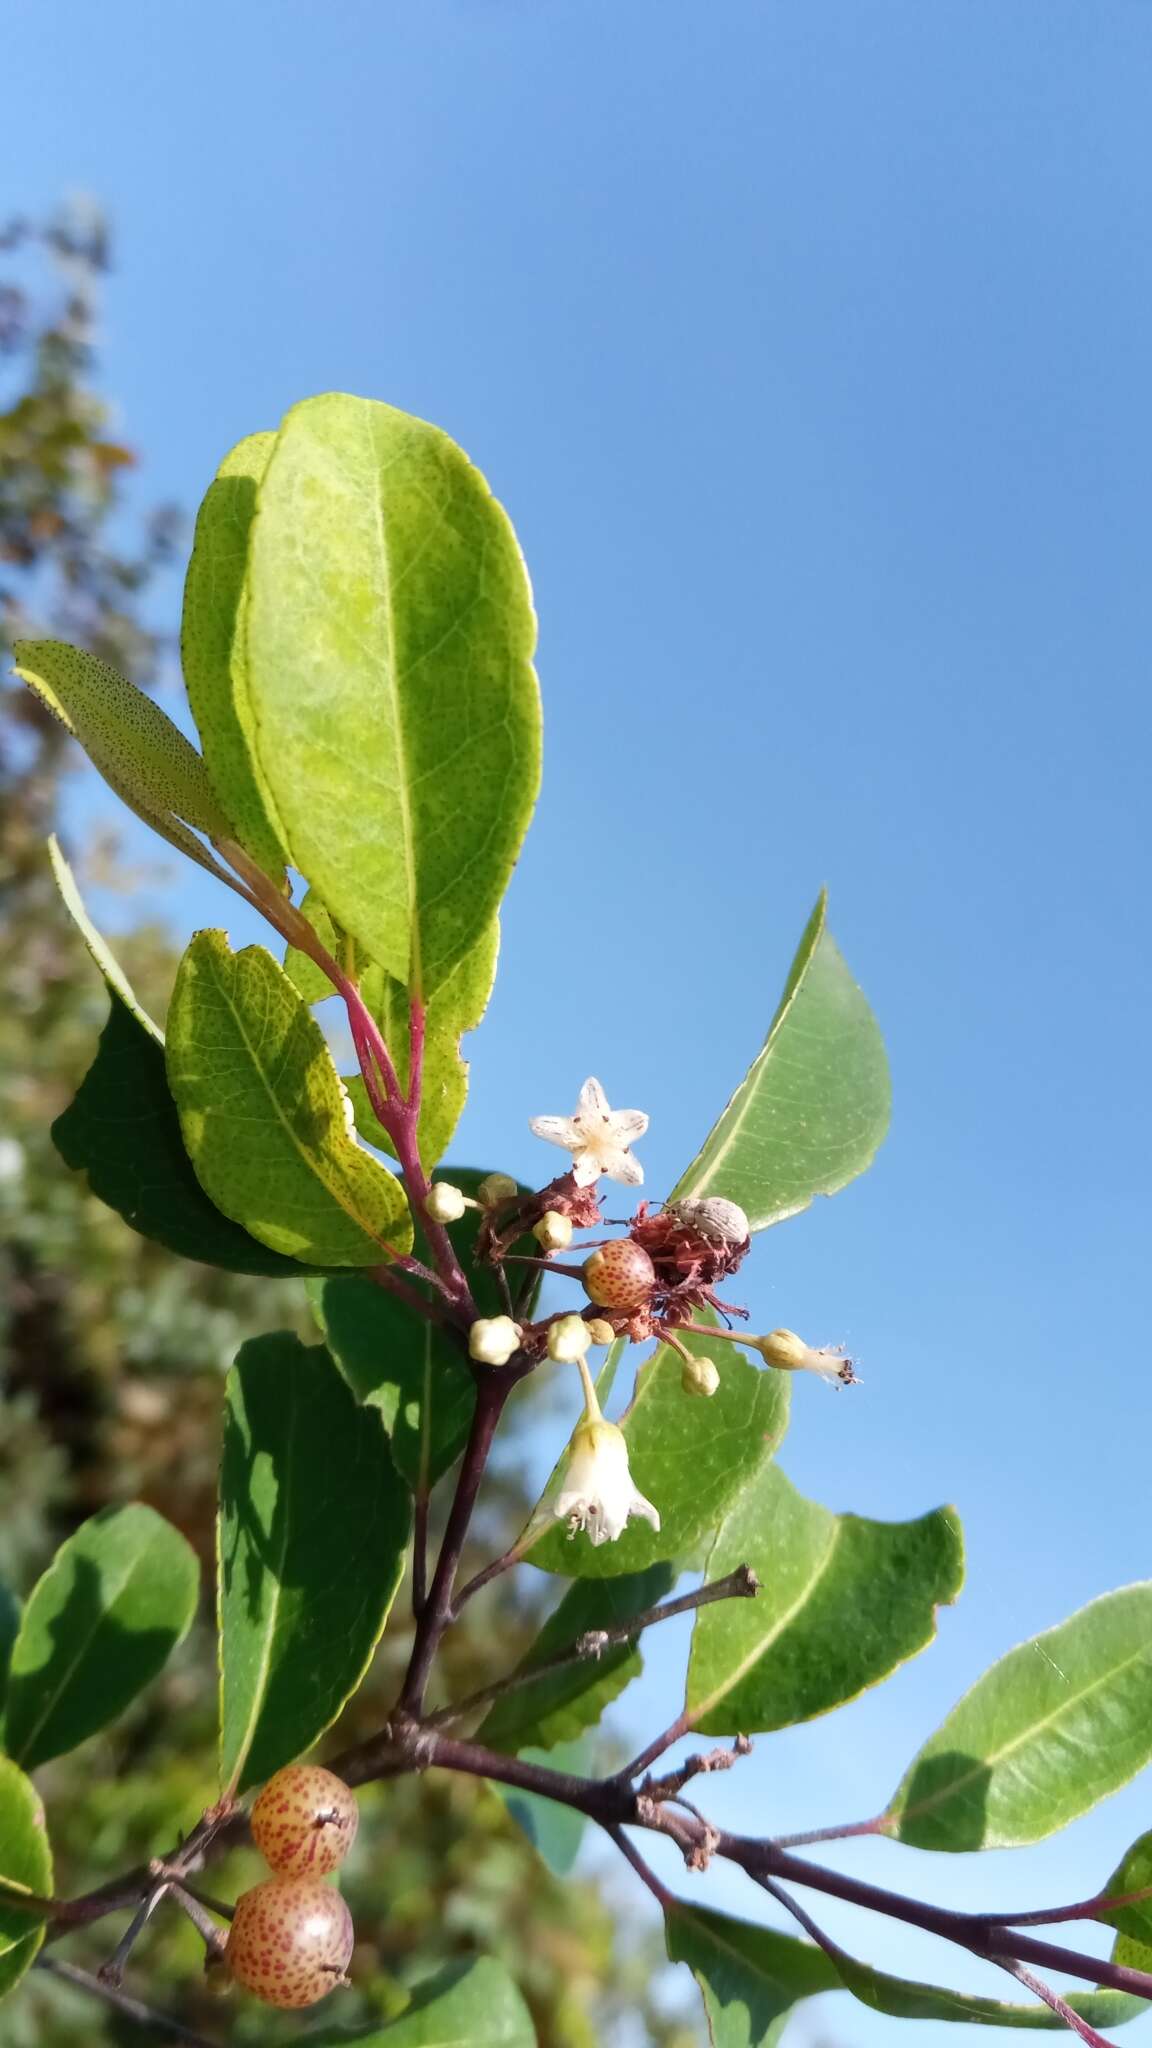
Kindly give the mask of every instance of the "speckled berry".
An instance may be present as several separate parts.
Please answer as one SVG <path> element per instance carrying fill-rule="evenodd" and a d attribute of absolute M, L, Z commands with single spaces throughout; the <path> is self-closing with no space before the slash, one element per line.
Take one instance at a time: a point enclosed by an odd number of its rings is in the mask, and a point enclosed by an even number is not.
<path fill-rule="evenodd" d="M 355 1838 L 360 1814 L 351 1790 L 337 1776 L 317 1765 L 296 1764 L 280 1770 L 264 1787 L 251 1810 L 252 1840 L 271 1869 L 279 1876 L 321 1877 L 335 1870 L 343 1861 Z"/>
<path fill-rule="evenodd" d="M 583 1267 L 584 1286 L 591 1300 L 599 1306 L 624 1311 L 637 1309 L 650 1297 L 656 1280 L 656 1272 L 649 1254 L 631 1239 L 623 1238 L 600 1247 L 589 1256 Z"/>
<path fill-rule="evenodd" d="M 334 1887 L 319 1880 L 277 1877 L 265 1881 L 243 1894 L 237 1902 L 225 1952 L 225 1963 L 235 1981 L 262 2002 L 285 2010 L 314 2006 L 342 1981 L 355 1944 L 352 1918 L 341 1895 Z"/>

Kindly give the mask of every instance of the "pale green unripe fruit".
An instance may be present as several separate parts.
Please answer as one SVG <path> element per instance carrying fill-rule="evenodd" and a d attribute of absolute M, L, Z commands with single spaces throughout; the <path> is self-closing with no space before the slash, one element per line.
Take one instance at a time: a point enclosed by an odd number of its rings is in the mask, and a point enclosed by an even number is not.
<path fill-rule="evenodd" d="M 497 1367 L 505 1365 L 519 1347 L 522 1333 L 520 1326 L 506 1315 L 493 1318 L 481 1318 L 472 1323 L 469 1332 L 469 1355 L 475 1361 Z"/>
<path fill-rule="evenodd" d="M 492 1173 L 481 1181 L 477 1190 L 477 1197 L 483 1207 L 487 1209 L 494 1208 L 518 1195 L 519 1191 L 517 1182 L 506 1174 Z"/>
<path fill-rule="evenodd" d="M 434 1221 L 445 1224 L 459 1220 L 468 1206 L 466 1198 L 460 1189 L 449 1183 L 437 1182 L 430 1187 L 426 1205 L 428 1214 Z"/>
<path fill-rule="evenodd" d="M 780 1370 L 803 1370 L 808 1362 L 809 1348 L 797 1334 L 787 1329 L 778 1329 L 764 1336 L 755 1339 L 741 1340 L 759 1352 L 766 1363 Z"/>

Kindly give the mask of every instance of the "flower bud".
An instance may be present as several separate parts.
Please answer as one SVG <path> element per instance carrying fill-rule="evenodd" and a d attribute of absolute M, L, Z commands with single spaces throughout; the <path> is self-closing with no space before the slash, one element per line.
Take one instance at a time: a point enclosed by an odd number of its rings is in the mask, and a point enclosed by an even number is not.
<path fill-rule="evenodd" d="M 547 1350 L 549 1358 L 559 1363 L 574 1363 L 585 1355 L 592 1342 L 588 1325 L 582 1317 L 576 1314 L 569 1314 L 559 1318 L 549 1326 Z"/>
<path fill-rule="evenodd" d="M 519 1189 L 517 1182 L 510 1176 L 500 1173 L 492 1173 L 485 1177 L 478 1186 L 477 1196 L 482 1206 L 486 1209 L 494 1208 L 518 1195 Z"/>
<path fill-rule="evenodd" d="M 608 1346 L 616 1341 L 616 1332 L 611 1323 L 602 1318 L 589 1318 L 585 1323 L 591 1344 L 595 1346 Z"/>
<path fill-rule="evenodd" d="M 719 1370 L 712 1360 L 704 1357 L 693 1356 L 684 1361 L 681 1376 L 681 1386 L 684 1393 L 693 1396 L 710 1397 L 717 1391 L 720 1381 Z"/>
<path fill-rule="evenodd" d="M 573 1232 L 572 1221 L 568 1216 L 557 1211 L 547 1211 L 533 1227 L 533 1235 L 544 1251 L 549 1252 L 566 1249 L 571 1243 Z"/>
<path fill-rule="evenodd" d="M 520 1326 L 507 1316 L 499 1316 L 492 1318 L 481 1318 L 472 1323 L 469 1330 L 469 1355 L 473 1360 L 493 1366 L 504 1366 L 519 1347 L 522 1332 Z"/>
<path fill-rule="evenodd" d="M 467 1200 L 462 1191 L 454 1185 L 443 1182 L 436 1182 L 430 1188 L 426 1204 L 428 1216 L 435 1222 L 446 1224 L 459 1220 L 468 1205 Z"/>

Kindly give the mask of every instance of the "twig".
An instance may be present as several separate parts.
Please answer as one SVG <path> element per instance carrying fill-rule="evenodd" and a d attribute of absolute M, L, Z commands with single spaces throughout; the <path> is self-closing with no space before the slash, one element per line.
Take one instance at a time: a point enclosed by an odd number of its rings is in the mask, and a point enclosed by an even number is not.
<path fill-rule="evenodd" d="M 110 1984 L 103 1982 L 94 1974 L 73 1964 L 41 1954 L 34 1966 L 52 1976 L 100 1999 L 128 2020 L 151 2030 L 153 2040 L 164 2039 L 183 2044 L 183 2048 L 219 2048 L 217 2043 Z"/>
<path fill-rule="evenodd" d="M 414 1620 L 419 1623 L 427 1601 L 427 1560 L 429 1513 L 429 1494 L 426 1480 L 423 1476 L 414 1496 L 412 1582 L 412 1608 Z"/>
<path fill-rule="evenodd" d="M 455 1578 L 492 1441 L 506 1401 L 518 1376 L 506 1368 L 478 1376 L 476 1407 L 434 1576 L 418 1622 L 410 1661 L 398 1704 L 398 1711 L 411 1719 L 420 1714 L 430 1671 L 442 1633 L 449 1622 Z"/>
<path fill-rule="evenodd" d="M 1152 1898 L 1152 1886 L 1145 1886 L 1137 1890 L 1117 1895 L 1102 1893 L 1069 1905 L 1021 1913 L 1017 1912 L 979 1914 L 979 1918 L 991 1924 L 1020 1927 L 1051 1925 L 1081 1919 L 1096 1919 L 1108 1912 L 1132 1905 L 1144 1903 Z"/>
<path fill-rule="evenodd" d="M 589 1658 L 599 1657 L 606 1649 L 630 1642 L 652 1625 L 727 1598 L 755 1596 L 760 1584 L 749 1567 L 741 1566 L 725 1577 L 672 1600 L 657 1604 L 614 1627 L 584 1633 L 565 1649 L 535 1667 L 523 1667 L 424 1718 L 425 1727 L 442 1728 L 505 1696 Z M 457 1611 L 469 1589 L 456 1602 Z"/>
<path fill-rule="evenodd" d="M 692 1715 L 685 1708 L 663 1733 L 656 1738 L 619 1774 L 621 1781 L 631 1781 L 645 1771 L 678 1740 L 691 1732 L 694 1724 Z"/>
<path fill-rule="evenodd" d="M 484 1567 L 469 1580 L 455 1597 L 452 1609 L 451 1620 L 456 1620 L 465 1604 L 487 1585 L 519 1561 L 525 1553 L 525 1545 L 522 1539 Z"/>
<path fill-rule="evenodd" d="M 141 1903 L 124 1934 L 112 1954 L 97 1972 L 100 1983 L 118 1989 L 123 1981 L 124 1968 L 137 1941 L 171 1887 L 165 1878 L 154 1884 Z"/>
<path fill-rule="evenodd" d="M 748 1737 L 739 1734 L 730 1748 L 720 1746 L 706 1753 L 689 1756 L 679 1768 L 658 1779 L 646 1776 L 639 1788 L 639 1795 L 656 1803 L 668 1799 L 678 1799 L 685 1785 L 697 1776 L 727 1770 L 752 1750 L 752 1743 Z M 691 1811 L 696 1812 L 687 1802 L 679 1801 Z"/>
<path fill-rule="evenodd" d="M 640 1878 L 665 1913 L 671 1910 L 678 1904 L 675 1897 L 657 1876 L 621 1828 L 615 1825 L 608 1825 L 605 1831 Z"/>
<path fill-rule="evenodd" d="M 1031 1991 L 1059 2017 L 1069 2029 L 1092 2048 L 1115 2048 L 1115 2044 L 1111 2043 L 1078 2014 L 1060 1994 L 1020 1963 L 1004 1961 L 1000 1965 L 1004 1970 Z"/>
<path fill-rule="evenodd" d="M 867 1821 L 830 1826 L 790 1835 L 772 1838 L 776 1847 L 786 1849 L 802 1847 L 828 1842 L 884 1834 L 888 1816 L 884 1814 Z"/>

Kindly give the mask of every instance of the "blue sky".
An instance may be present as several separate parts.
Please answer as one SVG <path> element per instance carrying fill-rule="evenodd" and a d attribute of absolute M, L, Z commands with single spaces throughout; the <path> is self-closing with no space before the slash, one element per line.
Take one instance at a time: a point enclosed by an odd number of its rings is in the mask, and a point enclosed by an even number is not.
<path fill-rule="evenodd" d="M 755 1321 L 851 1342 L 867 1382 L 857 1397 L 801 1386 L 785 1461 L 792 1478 L 831 1505 L 896 1517 L 951 1498 L 968 1527 L 972 1583 L 931 1655 L 843 1715 L 770 1741 L 712 1796 L 714 1809 L 782 1830 L 875 1812 L 922 1738 L 992 1657 L 1100 1591 L 1148 1574 L 1147 1089 L 1147 673 L 1152 617 L 1149 574 L 1152 16 L 1141 0 L 719 1 L 709 9 L 649 0 L 426 0 L 423 5 L 41 3 L 5 21 L 4 204 L 40 211 L 68 188 L 90 189 L 111 209 L 120 258 L 105 321 L 106 378 L 146 459 L 140 491 L 193 506 L 225 448 L 310 392 L 342 386 L 437 419 L 479 460 L 518 526 L 537 590 L 548 735 L 543 803 L 509 899 L 501 983 L 476 1053 L 463 1152 L 526 1173 L 553 1168 L 525 1131 L 530 1113 L 567 1109 L 587 1072 L 653 1116 L 643 1155 L 653 1193 L 672 1183 L 757 1047 L 818 886 L 830 885 L 832 924 L 888 1035 L 897 1093 L 892 1136 L 867 1180 L 762 1240 L 746 1272 Z M 1144 1783 L 1042 1850 L 975 1861 L 857 1844 L 844 1864 L 942 1898 L 1031 1905 L 1090 1888 L 1150 1817 Z M 896 1968 L 977 1977 L 888 1927 L 855 1925 L 850 1938 Z M 668 1641 L 624 1714 L 639 1731 L 677 1707 Z M 819 2024 L 843 2048 L 891 2040 L 893 2026 L 840 1999 Z M 180 929 L 235 916 L 194 878 L 162 898 Z M 734 1877 L 711 1895 L 758 1916 Z"/>

